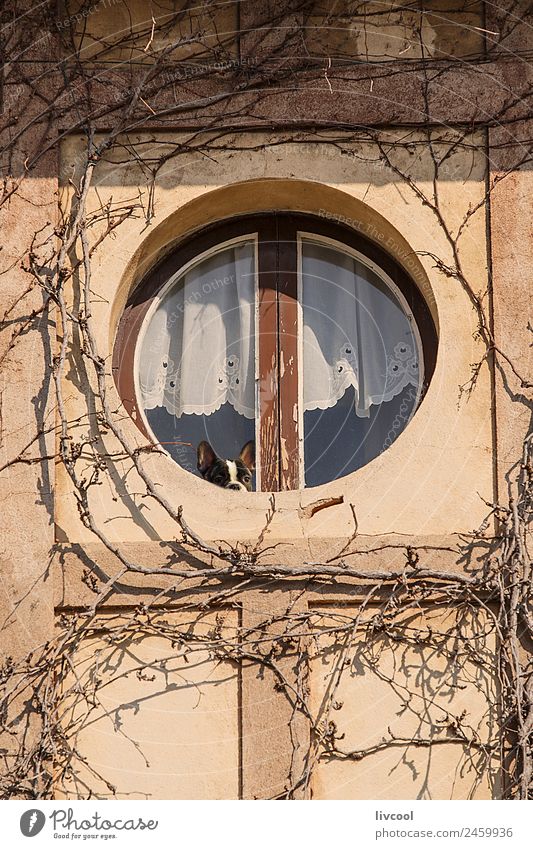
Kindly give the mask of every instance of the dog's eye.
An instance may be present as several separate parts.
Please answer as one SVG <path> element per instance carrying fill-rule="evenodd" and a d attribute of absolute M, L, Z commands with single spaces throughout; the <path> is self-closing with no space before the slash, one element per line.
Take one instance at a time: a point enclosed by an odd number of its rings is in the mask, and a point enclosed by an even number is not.
<path fill-rule="evenodd" d="M 243 482 L 245 483 L 249 483 L 251 480 L 251 476 L 249 475 L 244 475 L 243 478 Z"/>

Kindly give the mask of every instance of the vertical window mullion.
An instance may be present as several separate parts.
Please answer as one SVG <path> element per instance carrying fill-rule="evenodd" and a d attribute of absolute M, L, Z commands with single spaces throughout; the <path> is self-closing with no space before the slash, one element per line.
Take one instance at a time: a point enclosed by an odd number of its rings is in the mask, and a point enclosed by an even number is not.
<path fill-rule="evenodd" d="M 298 326 L 297 233 L 296 222 L 292 216 L 283 216 L 279 222 L 278 279 L 279 365 L 279 436 L 280 490 L 298 489 L 300 485 L 299 476 L 300 467 L 299 442 L 298 388 L 299 376 L 298 351 Z"/>
<path fill-rule="evenodd" d="M 260 487 L 262 491 L 280 491 L 279 471 L 280 467 L 280 442 L 278 404 L 279 382 L 278 302 L 277 295 L 277 244 L 275 219 L 273 215 L 261 222 L 259 229 L 258 242 L 258 358 L 259 444 L 256 449 L 258 463 L 260 470 Z"/>

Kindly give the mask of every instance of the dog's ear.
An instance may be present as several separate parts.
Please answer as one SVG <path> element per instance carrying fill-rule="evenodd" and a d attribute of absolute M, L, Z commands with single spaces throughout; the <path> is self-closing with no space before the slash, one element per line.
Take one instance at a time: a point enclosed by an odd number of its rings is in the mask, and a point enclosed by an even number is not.
<path fill-rule="evenodd" d="M 251 470 L 255 469 L 255 444 L 253 440 L 246 443 L 243 447 L 240 453 L 239 457 L 246 467 Z"/>
<path fill-rule="evenodd" d="M 211 446 L 206 440 L 199 443 L 197 450 L 197 467 L 203 476 L 211 466 L 215 463 L 218 458 Z"/>

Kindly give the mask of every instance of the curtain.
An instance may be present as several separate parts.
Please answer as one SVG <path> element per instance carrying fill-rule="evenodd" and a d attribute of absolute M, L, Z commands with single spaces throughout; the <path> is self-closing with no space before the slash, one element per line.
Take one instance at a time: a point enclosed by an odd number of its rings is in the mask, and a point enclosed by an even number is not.
<path fill-rule="evenodd" d="M 184 414 L 210 415 L 229 402 L 237 412 L 249 419 L 255 419 L 255 288 L 254 243 L 248 242 L 221 251 L 207 258 L 177 279 L 160 301 L 150 320 L 141 343 L 138 363 L 139 385 L 144 410 L 163 407 L 170 413 L 178 417 Z"/>
<path fill-rule="evenodd" d="M 208 257 L 175 280 L 152 314 L 140 343 L 138 370 L 141 399 L 145 410 L 163 407 L 177 418 L 184 414 L 211 415 L 227 402 L 248 419 L 256 418 L 255 363 L 255 288 L 254 243 L 247 242 L 220 251 Z M 368 418 L 371 406 L 390 400 L 410 384 L 420 386 L 418 347 L 412 319 L 382 280 L 365 265 L 343 252 L 320 243 L 302 241 L 303 384 L 304 410 L 325 409 L 333 407 L 351 385 L 355 390 L 355 409 L 358 416 Z"/>
<path fill-rule="evenodd" d="M 419 354 L 412 316 L 406 313 L 391 291 L 373 271 L 349 255 L 319 243 L 302 241 L 303 360 L 303 397 L 305 410 L 326 409 L 334 406 L 350 386 L 354 386 L 356 414 L 361 417 L 369 417 L 371 406 L 390 400 L 410 384 L 420 386 Z"/>

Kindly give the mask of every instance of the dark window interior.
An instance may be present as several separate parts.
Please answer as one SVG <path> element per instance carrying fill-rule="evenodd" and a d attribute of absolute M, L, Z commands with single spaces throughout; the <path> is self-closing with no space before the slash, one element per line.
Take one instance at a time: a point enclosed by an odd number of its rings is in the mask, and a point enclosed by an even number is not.
<path fill-rule="evenodd" d="M 145 415 L 152 430 L 164 444 L 164 448 L 177 463 L 188 471 L 198 475 L 196 452 L 197 445 L 203 440 L 208 441 L 219 457 L 232 460 L 238 456 L 243 446 L 250 440 L 255 440 L 255 423 L 251 420 L 239 415 L 230 404 L 224 404 L 218 411 L 209 416 L 201 415 L 183 415 L 177 418 L 161 407 L 146 411 Z M 252 481 L 255 490 L 255 474 Z"/>

